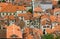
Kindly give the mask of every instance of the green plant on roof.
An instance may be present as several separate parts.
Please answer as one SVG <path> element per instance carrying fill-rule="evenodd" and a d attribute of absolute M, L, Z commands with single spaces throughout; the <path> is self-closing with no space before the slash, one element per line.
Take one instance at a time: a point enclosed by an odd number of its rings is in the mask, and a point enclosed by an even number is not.
<path fill-rule="evenodd" d="M 32 8 L 28 10 L 28 12 L 33 13 L 33 6 Z"/>

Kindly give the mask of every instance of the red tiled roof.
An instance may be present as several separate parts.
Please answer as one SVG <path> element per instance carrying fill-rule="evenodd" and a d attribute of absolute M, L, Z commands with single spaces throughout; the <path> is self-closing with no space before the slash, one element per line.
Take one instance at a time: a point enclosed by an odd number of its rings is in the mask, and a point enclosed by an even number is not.
<path fill-rule="evenodd" d="M 16 12 L 18 10 L 26 10 L 26 7 L 22 6 L 17 6 L 7 3 L 0 3 L 1 8 L 0 6 L 0 12 Z"/>
<path fill-rule="evenodd" d="M 38 6 L 34 8 L 34 11 L 38 12 L 42 12 L 42 8 Z"/>
<path fill-rule="evenodd" d="M 56 16 L 52 15 L 50 15 L 50 18 L 51 22 L 57 21 L 56 20 Z"/>
<path fill-rule="evenodd" d="M 60 8 L 55 8 L 54 11 L 54 13 L 59 12 L 60 12 Z"/>
<path fill-rule="evenodd" d="M 22 33 L 20 27 L 15 25 L 16 24 L 13 24 L 7 27 L 7 38 L 11 38 L 12 34 L 13 35 L 19 36 L 16 38 L 22 38 Z"/>
<path fill-rule="evenodd" d="M 23 13 L 25 14 L 18 14 L 18 17 L 24 17 L 25 20 L 28 20 L 32 18 L 32 14 L 28 13 Z M 29 14 L 30 14 L 30 15 L 29 16 Z"/>

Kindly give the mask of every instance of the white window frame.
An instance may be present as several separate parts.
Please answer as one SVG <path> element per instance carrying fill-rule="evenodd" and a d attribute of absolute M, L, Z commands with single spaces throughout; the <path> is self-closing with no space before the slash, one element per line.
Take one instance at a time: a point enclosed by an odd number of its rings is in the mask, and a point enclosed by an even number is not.
<path fill-rule="evenodd" d="M 26 10 L 24 10 L 23 13 L 26 13 Z"/>

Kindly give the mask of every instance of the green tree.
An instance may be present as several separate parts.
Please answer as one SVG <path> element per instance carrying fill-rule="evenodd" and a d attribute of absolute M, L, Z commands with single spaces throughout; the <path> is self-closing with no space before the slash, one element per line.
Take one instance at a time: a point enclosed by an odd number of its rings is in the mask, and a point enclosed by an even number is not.
<path fill-rule="evenodd" d="M 54 35 L 50 34 L 46 34 L 42 36 L 42 39 L 54 39 Z"/>
<path fill-rule="evenodd" d="M 56 39 L 60 39 L 60 36 L 56 36 Z"/>
<path fill-rule="evenodd" d="M 5 2 L 5 0 L 2 0 L 2 2 Z"/>
<path fill-rule="evenodd" d="M 33 13 L 33 9 L 29 9 L 28 12 Z"/>

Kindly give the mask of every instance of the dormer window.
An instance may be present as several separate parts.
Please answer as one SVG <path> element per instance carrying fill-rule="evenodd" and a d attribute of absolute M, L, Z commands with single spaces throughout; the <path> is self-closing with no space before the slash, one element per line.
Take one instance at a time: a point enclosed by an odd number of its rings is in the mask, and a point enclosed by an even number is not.
<path fill-rule="evenodd" d="M 46 27 L 49 28 L 49 26 Z"/>
<path fill-rule="evenodd" d="M 3 14 L 6 15 L 6 13 Z"/>
<path fill-rule="evenodd" d="M 23 13 L 26 13 L 26 11 L 23 11 Z"/>
<path fill-rule="evenodd" d="M 43 31 L 43 34 L 45 34 L 45 28 Z"/>
<path fill-rule="evenodd" d="M 19 12 L 22 13 L 22 11 Z"/>
<path fill-rule="evenodd" d="M 46 26 L 43 26 L 43 28 L 46 28 Z"/>
<path fill-rule="evenodd" d="M 21 17 L 21 21 L 23 21 L 23 17 Z"/>
<path fill-rule="evenodd" d="M 13 38 L 17 38 L 19 36 L 14 35 L 10 36 Z"/>
<path fill-rule="evenodd" d="M 20 12 L 21 11 L 17 11 L 18 15 Z"/>
<path fill-rule="evenodd" d="M 10 15 L 10 13 L 7 14 Z"/>
<path fill-rule="evenodd" d="M 15 15 L 15 13 L 12 14 Z"/>
<path fill-rule="evenodd" d="M 4 16 L 4 13 L 3 14 Z"/>
<path fill-rule="evenodd" d="M 18 14 L 23 13 L 22 11 L 17 11 Z"/>
<path fill-rule="evenodd" d="M 28 26 L 30 21 L 28 19 L 27 24 Z"/>
<path fill-rule="evenodd" d="M 3 15 L 1 12 L 1 17 Z"/>

